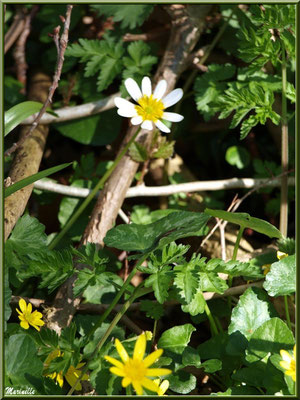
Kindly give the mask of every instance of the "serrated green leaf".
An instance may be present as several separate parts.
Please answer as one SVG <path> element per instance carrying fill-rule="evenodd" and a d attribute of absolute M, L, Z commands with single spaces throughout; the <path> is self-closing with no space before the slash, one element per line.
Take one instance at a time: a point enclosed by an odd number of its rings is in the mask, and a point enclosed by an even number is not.
<path fill-rule="evenodd" d="M 192 261 L 191 263 L 187 263 L 183 265 L 178 265 L 174 267 L 175 278 L 174 279 L 174 285 L 179 289 L 179 293 L 183 300 L 188 304 L 192 301 L 197 289 L 199 281 L 199 277 L 196 270 L 195 265 Z"/>
<path fill-rule="evenodd" d="M 182 311 L 188 313 L 192 316 L 195 316 L 204 312 L 206 303 L 205 299 L 204 299 L 202 291 L 198 288 L 192 299 L 189 304 L 181 306 Z"/>
<path fill-rule="evenodd" d="M 265 293 L 261 289 L 252 287 L 254 288 L 248 288 L 240 298 L 238 303 L 232 311 L 231 322 L 228 328 L 228 333 L 231 334 L 236 331 L 241 332 L 248 340 L 252 335 L 256 329 L 266 321 L 270 319 L 274 316 L 274 311 L 271 310 L 271 305 Z"/>
<path fill-rule="evenodd" d="M 247 213 L 231 213 L 226 211 L 220 210 L 214 210 L 206 208 L 204 212 L 205 213 L 210 215 L 227 221 L 238 225 L 243 228 L 250 228 L 257 232 L 264 234 L 270 237 L 281 238 L 282 236 L 279 230 L 274 226 L 268 222 L 258 218 L 252 217 Z"/>
<path fill-rule="evenodd" d="M 17 126 L 28 117 L 40 111 L 43 105 L 42 103 L 34 101 L 25 101 L 14 106 L 4 113 L 4 127 L 5 125 L 4 133 L 4 137 L 9 133 Z"/>
<path fill-rule="evenodd" d="M 270 296 L 274 297 L 292 294 L 296 291 L 296 255 L 290 255 L 292 256 L 285 257 L 271 265 L 270 272 L 266 275 L 266 279 L 263 286 Z"/>
<path fill-rule="evenodd" d="M 133 142 L 129 149 L 129 154 L 132 159 L 137 162 L 145 162 L 149 157 L 148 152 L 145 146 L 137 142 Z"/>
<path fill-rule="evenodd" d="M 158 146 L 158 149 L 151 155 L 155 158 L 161 158 L 165 159 L 169 158 L 173 155 L 174 149 L 175 141 L 172 141 L 168 142 L 165 137 L 162 137 Z"/>
<path fill-rule="evenodd" d="M 103 5 L 93 5 L 92 8 L 94 10 L 100 15 L 104 15 L 108 17 L 112 16 L 114 21 L 119 22 L 121 21 L 121 28 L 128 28 L 133 29 L 143 24 L 143 23 L 149 16 L 153 9 L 153 5 L 144 5 L 138 4 L 132 5 L 128 4 L 116 5 Z"/>
<path fill-rule="evenodd" d="M 285 253 L 289 255 L 291 255 L 295 254 L 295 248 L 296 244 L 295 239 L 291 238 L 287 238 L 283 237 L 277 241 L 278 250 Z"/>
<path fill-rule="evenodd" d="M 42 171 L 38 173 L 32 175 L 26 178 L 21 180 L 6 188 L 5 189 L 4 196 L 5 198 L 11 195 L 17 191 L 39 180 L 55 173 L 71 165 L 73 163 L 65 163 L 60 165 L 59 165 Z"/>
<path fill-rule="evenodd" d="M 162 305 L 158 303 L 154 303 L 153 301 L 149 300 L 142 300 L 140 303 L 140 310 L 146 312 L 146 316 L 153 319 L 158 320 L 164 315 L 164 309 Z"/>
<path fill-rule="evenodd" d="M 154 291 L 154 294 L 157 300 L 160 304 L 163 304 L 166 299 L 167 299 L 169 287 L 172 280 L 172 274 L 167 273 L 172 269 L 168 266 L 164 266 L 162 269 L 153 273 L 146 279 L 144 283 L 145 287 L 152 287 Z"/>
<path fill-rule="evenodd" d="M 101 66 L 101 71 L 98 77 L 97 82 L 97 87 L 99 92 L 103 91 L 105 89 L 111 84 L 114 79 L 122 70 L 122 61 L 119 59 L 111 58 L 107 58 L 103 63 Z"/>
<path fill-rule="evenodd" d="M 191 236 L 199 236 L 205 234 L 206 228 L 205 230 L 206 223 L 209 218 L 208 216 L 202 213 L 198 213 L 183 211 L 175 211 L 157 221 L 147 225 L 127 224 L 120 225 L 108 231 L 104 239 L 104 243 L 108 246 L 128 251 L 136 251 L 147 252 L 156 248 L 160 248 L 180 238 Z"/>
<path fill-rule="evenodd" d="M 231 260 L 227 262 L 225 262 L 220 259 L 212 259 L 207 262 L 206 269 L 208 271 L 213 271 L 219 273 L 224 273 L 228 274 L 233 277 L 234 276 L 245 276 L 253 278 L 259 278 L 263 277 L 262 271 L 260 266 L 251 263 L 243 262 L 236 260 L 235 261 Z"/>
<path fill-rule="evenodd" d="M 167 330 L 163 332 L 158 342 L 158 348 L 162 348 L 176 354 L 181 354 L 190 341 L 191 335 L 196 329 L 190 324 L 185 324 L 180 326 L 176 326 Z"/>

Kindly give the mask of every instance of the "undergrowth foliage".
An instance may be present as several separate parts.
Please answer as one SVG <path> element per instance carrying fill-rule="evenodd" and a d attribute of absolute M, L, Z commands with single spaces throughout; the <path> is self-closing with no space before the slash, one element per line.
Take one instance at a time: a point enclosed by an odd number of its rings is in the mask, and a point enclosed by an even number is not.
<path fill-rule="evenodd" d="M 5 386 L 8 395 L 29 389 L 33 395 L 91 394 L 99 396 L 122 395 L 201 395 L 208 392 L 213 396 L 244 395 L 294 395 L 296 378 L 294 307 L 296 284 L 296 243 L 293 237 L 285 237 L 276 226 L 280 200 L 275 187 L 262 187 L 259 194 L 264 197 L 265 203 L 246 212 L 229 212 L 225 190 L 201 197 L 193 194 L 177 193 L 167 198 L 161 209 L 140 203 L 123 203 L 129 215 L 128 223 L 116 223 L 106 234 L 103 248 L 94 243 L 79 244 L 95 203 L 91 201 L 65 233 L 66 227 L 84 203 L 81 198 L 68 195 L 58 198 L 56 194 L 34 189 L 32 200 L 38 207 L 31 207 L 20 217 L 5 244 L 4 262 Z M 218 45 L 227 61 L 208 64 L 197 73 L 191 83 L 193 91 L 185 93 L 181 103 L 182 89 L 176 89 L 171 103 L 184 115 L 184 121 L 175 113 L 164 113 L 163 98 L 160 118 L 167 123 L 163 132 L 152 125 L 152 136 L 147 146 L 134 139 L 128 144 L 128 157 L 142 165 L 133 182 L 141 184 L 152 160 L 157 167 L 161 160 L 167 165 L 176 150 L 176 142 L 193 135 L 191 127 L 202 118 L 205 123 L 228 119 L 227 132 L 214 132 L 216 139 L 197 138 L 200 144 L 198 169 L 211 169 L 215 160 L 219 171 L 230 165 L 232 174 L 251 172 L 254 178 L 269 178 L 282 172 L 277 156 L 259 159 L 239 141 L 234 141 L 233 133 L 246 142 L 254 131 L 263 136 L 269 121 L 279 127 L 283 117 L 276 103 L 283 94 L 288 101 L 287 116 L 289 129 L 293 130 L 295 94 L 294 80 L 295 64 L 295 6 L 290 4 L 245 5 L 218 5 L 218 14 L 228 25 L 224 35 L 230 35 L 235 47 L 224 38 Z M 139 105 L 124 103 L 129 93 L 137 104 L 142 99 L 153 99 L 150 80 L 161 57 L 161 47 L 154 41 L 123 41 L 126 33 L 141 34 L 147 24 L 157 27 L 156 12 L 165 19 L 164 9 L 159 5 L 87 5 L 75 5 L 61 83 L 54 109 L 96 101 L 117 92 L 123 111 L 118 115 L 115 109 L 84 118 L 53 124 L 54 143 L 64 139 L 71 150 L 79 149 L 76 162 L 63 164 L 19 185 L 15 191 L 41 178 L 68 167 L 68 172 L 59 181 L 78 189 L 93 189 L 103 178 L 103 184 L 118 161 L 113 161 L 114 141 L 127 122 L 121 122 L 121 114 Z M 4 95 L 6 112 L 5 135 L 13 136 L 15 127 L 39 109 L 40 103 L 28 104 L 20 91 L 20 82 L 6 74 Z M 226 221 L 237 230 L 230 258 L 222 259 L 199 247 L 200 241 L 210 233 L 216 219 Z M 69 278 L 73 279 L 71 293 L 80 303 L 71 322 L 58 333 L 48 324 L 55 312 L 52 303 L 58 290 Z M 33 52 L 46 46 L 45 61 L 55 60 L 53 46 L 46 32 L 50 23 L 57 26 L 57 17 L 64 9 L 43 4 L 32 23 L 39 42 Z M 258 236 L 268 248 L 241 259 L 242 237 L 247 232 Z M 54 204 L 59 232 L 52 232 L 33 210 Z M 86 15 L 94 21 L 94 27 L 102 21 L 109 26 L 100 36 L 91 38 L 92 29 L 84 32 L 81 20 Z M 189 180 L 180 172 L 175 172 L 162 183 L 175 185 Z M 267 146 L 270 139 L 263 137 L 258 144 L 271 154 L 275 147 Z M 7 5 L 6 18 L 11 24 L 14 8 Z M 35 67 L 34 54 L 28 53 L 29 67 Z M 282 65 L 287 67 L 287 82 L 283 82 Z M 5 170 L 9 171 L 12 157 L 5 158 Z M 155 113 L 146 103 L 145 114 Z M 204 374 L 209 386 L 197 379 Z M 106 145 L 108 151 L 102 154 L 98 147 Z M 290 187 L 289 200 L 294 200 L 294 190 Z M 210 41 L 215 30 L 206 29 Z M 180 79 L 184 80 L 191 73 L 189 69 Z M 135 86 L 140 98 L 132 96 Z M 227 145 L 219 152 L 218 147 L 221 142 Z M 6 197 L 15 193 L 12 186 Z M 195 50 L 202 47 L 201 39 Z"/>

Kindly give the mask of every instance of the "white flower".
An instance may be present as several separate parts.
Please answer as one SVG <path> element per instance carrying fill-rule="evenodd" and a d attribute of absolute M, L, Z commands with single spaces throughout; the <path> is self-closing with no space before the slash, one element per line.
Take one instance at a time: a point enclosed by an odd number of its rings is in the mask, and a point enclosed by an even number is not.
<path fill-rule="evenodd" d="M 157 128 L 164 132 L 169 133 L 170 129 L 160 120 L 162 119 L 173 122 L 178 122 L 182 121 L 184 117 L 178 113 L 166 112 L 164 110 L 178 102 L 183 97 L 183 90 L 179 88 L 174 90 L 164 97 L 167 88 L 167 84 L 166 80 L 159 81 L 152 95 L 152 86 L 149 77 L 144 77 L 142 80 L 141 90 L 137 83 L 131 78 L 125 79 L 125 87 L 130 95 L 138 104 L 134 104 L 120 97 L 115 98 L 115 104 L 118 108 L 118 114 L 124 117 L 131 118 L 131 122 L 133 125 L 137 125 L 141 124 L 141 128 L 148 130 L 152 130 L 155 124 Z"/>

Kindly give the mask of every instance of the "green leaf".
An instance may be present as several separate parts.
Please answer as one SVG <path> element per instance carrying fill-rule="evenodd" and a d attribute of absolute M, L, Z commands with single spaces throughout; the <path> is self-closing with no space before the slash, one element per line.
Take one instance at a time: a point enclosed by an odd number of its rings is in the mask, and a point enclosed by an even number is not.
<path fill-rule="evenodd" d="M 218 276 L 217 273 L 213 272 L 206 272 L 202 271 L 200 275 L 201 279 L 201 288 L 202 292 L 213 292 L 222 294 L 223 293 L 228 289 L 228 286 L 225 281 Z"/>
<path fill-rule="evenodd" d="M 190 324 L 185 324 L 180 326 L 176 326 L 167 330 L 163 332 L 158 342 L 158 348 L 162 348 L 176 354 L 181 354 L 190 341 L 191 335 L 196 329 Z"/>
<path fill-rule="evenodd" d="M 27 374 L 32 376 L 41 377 L 43 369 L 43 364 L 37 356 L 37 350 L 34 341 L 26 334 L 17 334 L 13 335 L 9 338 L 5 347 L 5 357 L 6 373 L 8 377 L 13 385 L 28 385 L 28 380 L 26 376 Z"/>
<path fill-rule="evenodd" d="M 296 291 L 296 254 L 290 256 L 282 258 L 282 259 L 272 264 L 271 267 L 270 272 L 266 275 L 266 279 L 263 286 L 270 296 L 274 297 L 286 295 L 290 295 Z"/>
<path fill-rule="evenodd" d="M 206 208 L 204 212 L 205 213 L 210 215 L 227 221 L 238 225 L 242 228 L 250 228 L 257 232 L 267 235 L 271 238 L 275 237 L 276 238 L 281 238 L 282 236 L 279 230 L 274 226 L 268 222 L 258 218 L 252 217 L 247 213 L 233 213 L 221 210 L 214 210 Z"/>
<path fill-rule="evenodd" d="M 170 389 L 174 392 L 182 394 L 187 394 L 189 393 L 196 388 L 196 385 L 197 381 L 195 376 L 183 370 L 181 370 L 167 377 L 170 385 Z"/>
<path fill-rule="evenodd" d="M 231 322 L 228 328 L 228 333 L 231 334 L 236 331 L 241 332 L 248 340 L 252 335 L 256 329 L 266 321 L 271 319 L 274 315 L 274 311 L 271 311 L 271 305 L 269 301 L 267 296 L 264 291 L 258 288 L 248 288 L 240 298 L 238 303 L 235 307 L 232 312 Z"/>
<path fill-rule="evenodd" d="M 33 101 L 25 101 L 14 106 L 4 113 L 4 126 L 5 124 L 4 137 L 9 133 L 17 126 L 28 117 L 40 111 L 43 105 L 42 103 Z"/>
<path fill-rule="evenodd" d="M 178 265 L 174 267 L 175 278 L 174 279 L 174 284 L 179 290 L 180 296 L 184 299 L 186 303 L 190 303 L 197 290 L 199 277 L 196 268 L 195 263 L 191 262 L 183 265 Z"/>
<path fill-rule="evenodd" d="M 62 135 L 82 144 L 96 146 L 106 145 L 112 143 L 118 134 L 121 123 L 121 118 L 115 118 L 116 114 L 115 110 L 109 110 L 100 114 L 69 121 L 54 124 L 54 126 Z"/>
<path fill-rule="evenodd" d="M 287 238 L 283 237 L 277 241 L 278 250 L 285 253 L 289 255 L 291 255 L 295 254 L 295 248 L 296 244 L 295 239 L 291 238 Z"/>
<path fill-rule="evenodd" d="M 39 180 L 55 173 L 71 165 L 73 163 L 65 163 L 42 171 L 38 173 L 32 175 L 26 178 L 21 180 L 6 188 L 5 189 L 4 197 L 6 198 L 7 197 L 19 190 Z"/>
<path fill-rule="evenodd" d="M 145 312 L 147 317 L 157 320 L 159 320 L 164 314 L 164 309 L 162 305 L 158 303 L 156 303 L 150 300 L 142 300 L 140 303 L 140 310 Z"/>
<path fill-rule="evenodd" d="M 132 159 L 137 162 L 145 162 L 148 158 L 149 157 L 148 154 L 146 147 L 137 142 L 133 142 L 130 147 L 129 150 L 129 154 Z"/>
<path fill-rule="evenodd" d="M 209 373 L 213 373 L 222 369 L 222 361 L 217 359 L 211 359 L 206 361 L 201 364 L 201 367 L 203 367 L 205 372 Z"/>
<path fill-rule="evenodd" d="M 205 299 L 204 299 L 202 291 L 201 291 L 199 287 L 194 295 L 194 296 L 189 304 L 181 306 L 182 311 L 188 313 L 192 316 L 195 316 L 204 312 L 206 303 Z"/>
<path fill-rule="evenodd" d="M 281 349 L 287 350 L 291 350 L 295 344 L 295 340 L 291 331 L 286 324 L 279 318 L 271 318 L 263 323 L 255 330 L 250 339 L 248 347 L 246 351 L 246 359 L 250 362 L 254 362 L 265 357 L 269 353 L 279 353 Z"/>
<path fill-rule="evenodd" d="M 136 251 L 147 252 L 156 248 L 160 248 L 178 239 L 191 236 L 200 236 L 205 234 L 206 230 L 206 223 L 210 217 L 202 213 L 198 213 L 183 211 L 179 211 L 177 212 L 173 212 L 157 221 L 147 225 L 127 224 L 120 225 L 108 231 L 104 239 L 104 243 L 108 246 L 128 251 Z"/>
<path fill-rule="evenodd" d="M 184 366 L 193 366 L 197 368 L 200 368 L 201 364 L 200 356 L 197 350 L 194 348 L 190 346 L 186 346 L 182 354 L 182 362 Z"/>
<path fill-rule="evenodd" d="M 172 274 L 168 273 L 171 269 L 171 267 L 169 266 L 164 266 L 162 269 L 157 271 L 153 273 L 146 279 L 144 283 L 145 287 L 152 287 L 154 291 L 154 294 L 157 300 L 160 304 L 163 304 L 166 299 L 167 299 L 169 287 L 172 280 Z"/>
<path fill-rule="evenodd" d="M 6 323 L 9 319 L 11 315 L 12 311 L 10 304 L 12 292 L 9 285 L 9 281 L 8 266 L 5 266 L 4 271 L 4 312 L 5 330 L 6 328 Z"/>
<path fill-rule="evenodd" d="M 261 278 L 264 276 L 261 271 L 261 266 L 253 264 L 247 262 L 243 262 L 236 260 L 235 261 L 231 260 L 226 262 L 220 259 L 212 259 L 207 262 L 206 269 L 208 271 L 213 271 L 219 273 L 224 273 L 228 274 L 233 277 L 236 276 L 244 276 L 254 278 Z M 266 262 L 261 264 L 261 265 L 266 264 Z"/>
<path fill-rule="evenodd" d="M 232 146 L 227 149 L 225 156 L 226 161 L 231 165 L 235 166 L 239 169 L 242 169 L 248 166 L 250 161 L 250 156 L 248 151 L 244 148 L 240 146 Z"/>
<path fill-rule="evenodd" d="M 99 92 L 103 91 L 105 89 L 112 83 L 114 79 L 122 70 L 122 61 L 118 58 L 113 58 L 111 57 L 106 59 L 103 63 L 101 67 L 101 71 L 98 77 L 97 82 L 97 87 Z"/>
<path fill-rule="evenodd" d="M 184 254 L 189 250 L 190 246 L 181 244 L 177 245 L 174 241 L 169 244 L 164 246 L 163 248 L 155 250 L 154 252 L 150 254 L 148 265 L 145 271 L 143 268 L 143 272 L 147 273 L 148 268 L 152 269 L 155 271 L 166 265 L 170 265 L 175 263 L 177 264 L 185 262 Z M 138 269 L 142 270 L 141 268 Z"/>
<path fill-rule="evenodd" d="M 169 143 L 166 139 L 166 137 L 161 137 L 158 147 L 158 149 L 151 155 L 155 158 L 161 158 L 166 159 L 170 158 L 173 154 L 174 153 L 174 149 L 175 141 L 170 141 Z"/>
<path fill-rule="evenodd" d="M 141 26 L 151 13 L 153 9 L 153 5 L 146 5 L 136 4 L 132 5 L 128 4 L 116 5 L 106 5 L 103 4 L 99 5 L 93 5 L 91 8 L 96 11 L 100 15 L 104 15 L 107 17 L 113 17 L 113 20 L 117 22 L 121 22 L 121 28 L 126 28 L 133 29 L 137 27 L 137 26 Z"/>

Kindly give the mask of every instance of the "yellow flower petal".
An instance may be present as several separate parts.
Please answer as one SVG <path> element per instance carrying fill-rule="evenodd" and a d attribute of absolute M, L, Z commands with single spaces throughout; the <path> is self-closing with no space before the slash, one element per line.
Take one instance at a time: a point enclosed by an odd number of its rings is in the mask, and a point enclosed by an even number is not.
<path fill-rule="evenodd" d="M 29 325 L 27 321 L 25 320 L 26 321 L 21 321 L 20 324 L 21 327 L 25 329 L 29 329 Z"/>
<path fill-rule="evenodd" d="M 280 354 L 283 360 L 289 362 L 290 362 L 292 358 L 290 354 L 285 350 L 280 350 Z"/>
<path fill-rule="evenodd" d="M 115 345 L 118 352 L 121 358 L 124 363 L 128 361 L 129 357 L 127 352 L 121 343 L 117 338 L 115 341 Z"/>
<path fill-rule="evenodd" d="M 117 360 L 114 358 L 106 355 L 106 356 L 103 357 L 109 362 L 114 365 L 118 368 L 123 369 L 123 365 L 124 366 L 119 360 Z"/>
<path fill-rule="evenodd" d="M 158 385 L 152 380 L 148 379 L 149 378 L 144 378 L 141 383 L 143 387 L 145 387 L 147 389 L 156 393 L 158 393 L 159 389 Z"/>
<path fill-rule="evenodd" d="M 287 370 L 289 370 L 290 366 L 290 362 L 286 361 L 280 361 L 280 363 L 279 363 L 281 367 Z"/>
<path fill-rule="evenodd" d="M 147 367 L 151 365 L 162 355 L 163 351 L 163 349 L 159 349 L 155 351 L 147 356 L 143 361 L 145 367 Z"/>
<path fill-rule="evenodd" d="M 146 337 L 145 332 L 138 337 L 138 338 L 136 342 L 133 355 L 133 359 L 142 360 L 144 356 L 146 348 Z"/>
<path fill-rule="evenodd" d="M 32 304 L 30 303 L 28 303 L 27 308 L 27 312 L 30 313 L 32 312 Z"/>
<path fill-rule="evenodd" d="M 110 373 L 111 372 L 116 375 L 123 377 L 127 376 L 126 375 L 124 371 L 116 367 L 111 367 L 110 369 Z"/>
<path fill-rule="evenodd" d="M 283 258 L 288 257 L 288 254 L 285 253 L 280 251 L 277 251 L 277 256 L 278 260 L 281 260 Z"/>
<path fill-rule="evenodd" d="M 168 369 L 162 368 L 151 368 L 146 370 L 146 376 L 162 376 L 167 375 L 172 373 L 172 371 Z"/>
<path fill-rule="evenodd" d="M 19 300 L 19 306 L 22 312 L 25 313 L 27 309 L 27 305 L 25 300 L 22 298 Z"/>
<path fill-rule="evenodd" d="M 57 374 L 56 380 L 60 387 L 64 386 L 63 385 L 63 380 L 64 382 L 63 377 L 63 376 L 62 372 L 61 372 Z"/>
<path fill-rule="evenodd" d="M 138 396 L 139 395 L 143 395 L 143 391 L 142 387 L 140 383 L 136 381 L 133 381 L 132 384 Z"/>
<path fill-rule="evenodd" d="M 159 387 L 159 390 L 158 395 L 164 395 L 164 393 L 168 390 L 169 386 L 169 381 L 167 380 L 163 380 Z"/>
<path fill-rule="evenodd" d="M 126 387 L 125 388 L 131 383 L 131 379 L 127 377 L 124 377 L 122 380 L 122 387 Z"/>

